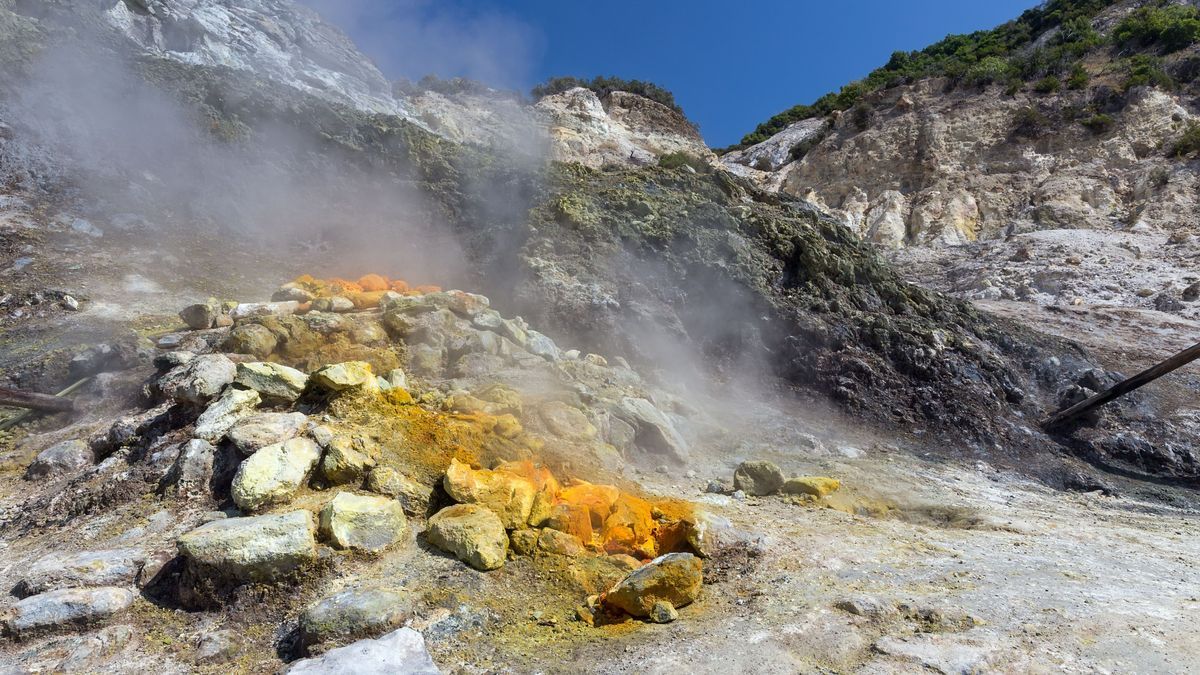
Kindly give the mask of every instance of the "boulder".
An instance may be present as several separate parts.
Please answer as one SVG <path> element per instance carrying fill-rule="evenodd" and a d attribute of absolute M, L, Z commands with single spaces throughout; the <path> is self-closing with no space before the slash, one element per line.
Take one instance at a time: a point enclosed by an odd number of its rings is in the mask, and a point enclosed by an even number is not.
<path fill-rule="evenodd" d="M 296 661 L 284 672 L 290 675 L 342 675 L 349 672 L 358 675 L 441 675 L 426 649 L 423 637 L 415 629 L 404 627 L 377 639 L 364 639 L 339 648 L 333 649 L 318 657 Z"/>
<path fill-rule="evenodd" d="M 199 405 L 203 405 L 219 394 L 229 384 L 233 381 L 236 374 L 236 364 L 223 354 L 205 354 L 193 358 L 185 364 L 168 371 L 158 382 L 159 389 L 164 396 L 177 402 Z"/>
<path fill-rule="evenodd" d="M 614 413 L 634 427 L 638 444 L 648 451 L 665 455 L 679 462 L 685 461 L 687 453 L 687 444 L 668 418 L 648 400 L 642 398 L 624 397 Z"/>
<path fill-rule="evenodd" d="M 320 448 L 309 438 L 295 438 L 284 442 L 263 448 L 241 463 L 232 481 L 231 494 L 234 501 L 242 511 L 254 511 L 268 505 L 288 501 L 304 483 L 320 459 Z"/>
<path fill-rule="evenodd" d="M 465 504 L 478 504 L 485 507 L 498 516 L 506 529 L 522 528 L 528 522 L 537 490 L 533 482 L 521 476 L 503 471 L 473 470 L 466 464 L 454 459 L 446 471 L 442 484 L 447 492 L 455 501 Z"/>
<path fill-rule="evenodd" d="M 374 638 L 403 624 L 409 616 L 411 603 L 409 595 L 403 591 L 386 588 L 357 588 L 340 592 L 324 598 L 307 608 L 299 618 L 300 642 L 309 654 L 324 650 L 319 648 L 362 638 Z"/>
<path fill-rule="evenodd" d="M 581 541 L 576 537 L 554 529 L 547 528 L 542 530 L 537 542 L 537 548 L 544 552 L 571 557 L 583 555 L 586 551 Z"/>
<path fill-rule="evenodd" d="M 355 388 L 373 389 L 377 388 L 375 376 L 369 363 L 361 361 L 353 361 L 325 366 L 312 374 L 310 378 L 313 385 L 319 388 L 336 393 Z"/>
<path fill-rule="evenodd" d="M 555 435 L 568 440 L 577 441 L 585 441 L 593 439 L 597 436 L 597 429 L 580 410 L 560 401 L 551 401 L 541 406 L 538 411 L 541 419 L 548 429 Z"/>
<path fill-rule="evenodd" d="M 251 414 L 237 420 L 228 432 L 227 437 L 243 456 L 250 456 L 265 447 L 287 441 L 302 434 L 307 424 L 307 417 L 302 413 L 297 412 L 289 413 L 268 412 Z"/>
<path fill-rule="evenodd" d="M 190 305 L 179 312 L 178 316 L 188 327 L 194 330 L 203 330 L 211 328 L 216 324 L 217 317 L 221 314 L 220 302 L 210 298 L 207 302 Z"/>
<path fill-rule="evenodd" d="M 375 467 L 370 471 L 367 481 L 367 487 L 370 491 L 389 496 L 398 500 L 407 514 L 412 515 L 423 514 L 428 507 L 432 494 L 431 488 L 410 478 L 390 467 Z"/>
<path fill-rule="evenodd" d="M 83 587 L 124 586 L 133 584 L 146 557 L 141 551 L 130 549 L 51 553 L 35 561 L 24 573 L 15 590 L 19 596 L 28 596 L 54 590 Z"/>
<path fill-rule="evenodd" d="M 87 442 L 73 439 L 57 443 L 42 451 L 28 467 L 25 474 L 26 479 L 34 479 L 60 476 L 92 465 L 95 460 L 94 452 Z"/>
<path fill-rule="evenodd" d="M 687 553 L 670 553 L 657 558 L 629 574 L 604 595 L 603 601 L 606 606 L 617 609 L 635 617 L 644 618 L 650 617 L 656 603 L 663 602 L 669 603 L 674 608 L 681 608 L 695 601 L 699 594 L 703 580 L 702 563 L 697 556 Z"/>
<path fill-rule="evenodd" d="M 300 303 L 295 301 L 282 301 L 278 302 L 254 303 L 241 303 L 232 309 L 230 316 L 234 321 L 238 321 L 254 317 L 271 316 L 288 316 L 293 314 L 299 309 Z"/>
<path fill-rule="evenodd" d="M 5 622 L 9 633 L 20 636 L 71 626 L 91 625 L 108 619 L 129 609 L 137 596 L 132 590 L 115 587 L 100 587 L 57 590 L 31 596 L 17 602 L 9 613 Z"/>
<path fill-rule="evenodd" d="M 335 434 L 325 445 L 325 453 L 322 463 L 322 473 L 332 485 L 348 485 L 361 486 L 368 473 L 375 465 L 380 451 L 378 445 L 370 439 L 359 434 Z"/>
<path fill-rule="evenodd" d="M 435 546 L 454 555 L 474 568 L 485 571 L 501 568 L 505 561 L 508 544 L 508 539 L 503 523 L 497 515 L 485 507 L 474 504 L 459 504 L 445 508 L 430 518 L 427 534 L 428 541 Z"/>
<path fill-rule="evenodd" d="M 225 663 L 235 660 L 243 650 L 243 640 L 241 634 L 231 628 L 204 633 L 198 640 L 195 656 L 195 661 L 199 664 L 216 664 Z"/>
<path fill-rule="evenodd" d="M 192 439 L 183 446 L 167 476 L 166 483 L 182 493 L 205 492 L 212 481 L 216 454 L 216 448 L 210 443 L 201 439 Z"/>
<path fill-rule="evenodd" d="M 259 394 L 252 390 L 243 390 L 230 387 L 200 415 L 195 424 L 193 436 L 213 443 L 218 442 L 238 420 L 252 412 L 262 402 Z"/>
<path fill-rule="evenodd" d="M 734 474 L 734 486 L 736 490 L 741 490 L 750 495 L 762 496 L 773 494 L 781 488 L 785 481 L 782 470 L 772 462 L 766 461 L 753 460 L 744 462 L 737 467 Z"/>
<path fill-rule="evenodd" d="M 264 401 L 288 403 L 297 400 L 307 385 L 308 376 L 301 371 L 280 364 L 268 362 L 237 363 L 234 383 L 244 388 L 257 391 Z"/>
<path fill-rule="evenodd" d="M 359 495 L 347 492 L 340 492 L 322 510 L 320 516 L 320 528 L 322 536 L 335 547 L 341 549 L 354 549 L 372 552 L 380 551 L 399 540 L 407 529 L 407 522 L 402 507 L 398 501 L 386 497 Z"/>
<path fill-rule="evenodd" d="M 537 548 L 539 537 L 539 531 L 534 529 L 525 529 L 523 530 L 515 530 L 510 533 L 510 549 L 518 555 L 532 555 L 533 551 Z"/>
<path fill-rule="evenodd" d="M 179 551 L 189 564 L 202 572 L 238 582 L 267 581 L 291 572 L 308 562 L 315 560 L 317 553 L 312 513 L 303 510 L 280 514 L 215 520 L 181 536 L 177 543 Z"/>
<path fill-rule="evenodd" d="M 781 492 L 785 494 L 805 494 L 817 497 L 824 497 L 834 492 L 840 488 L 840 481 L 832 478 L 822 477 L 805 476 L 788 479 L 781 487 Z"/>
<path fill-rule="evenodd" d="M 222 349 L 230 353 L 247 354 L 261 359 L 270 356 L 278 346 L 278 339 L 272 331 L 265 326 L 257 323 L 244 323 L 234 327 L 222 343 Z"/>

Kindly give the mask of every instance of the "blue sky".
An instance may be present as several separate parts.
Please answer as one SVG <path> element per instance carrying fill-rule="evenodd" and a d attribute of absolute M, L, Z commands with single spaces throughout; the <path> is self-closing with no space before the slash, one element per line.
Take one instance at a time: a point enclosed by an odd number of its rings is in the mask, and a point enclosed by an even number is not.
<path fill-rule="evenodd" d="M 1038 3 L 1032 0 L 827 0 L 823 1 L 611 0 L 602 3 L 571 0 L 305 0 L 346 30 L 391 78 L 417 78 L 432 71 L 442 77 L 469 76 L 493 84 L 524 90 L 552 75 L 609 75 L 653 81 L 671 90 L 712 147 L 732 144 L 766 118 L 797 103 L 808 102 L 884 64 L 893 51 L 918 49 L 949 34 L 994 27 Z"/>

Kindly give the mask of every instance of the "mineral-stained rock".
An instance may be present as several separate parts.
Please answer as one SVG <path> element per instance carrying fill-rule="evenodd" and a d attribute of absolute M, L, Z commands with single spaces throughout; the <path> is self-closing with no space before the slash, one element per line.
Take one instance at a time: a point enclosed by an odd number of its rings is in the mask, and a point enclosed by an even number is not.
<path fill-rule="evenodd" d="M 617 414 L 635 427 L 637 434 L 637 442 L 648 451 L 666 455 L 677 461 L 684 461 L 687 454 L 687 444 L 668 418 L 647 399 L 627 397 L 621 400 Z"/>
<path fill-rule="evenodd" d="M 130 549 L 88 551 L 69 553 L 51 553 L 35 561 L 24 573 L 16 588 L 18 595 L 25 596 L 67 588 L 132 585 L 146 557 L 141 551 Z"/>
<path fill-rule="evenodd" d="M 236 373 L 236 365 L 224 354 L 205 354 L 196 357 L 184 365 L 176 367 L 160 378 L 158 386 L 164 396 L 178 402 L 203 405 L 219 394 L 225 386 L 232 382 Z"/>
<path fill-rule="evenodd" d="M 376 467 L 370 471 L 367 481 L 367 487 L 370 491 L 396 498 L 401 504 L 405 512 L 410 515 L 416 515 L 425 513 L 432 495 L 431 488 L 410 478 L 390 467 Z"/>
<path fill-rule="evenodd" d="M 265 447 L 283 442 L 299 436 L 304 430 L 307 424 L 307 417 L 302 413 L 297 412 L 291 413 L 268 412 L 251 414 L 238 419 L 226 435 L 243 456 L 250 456 Z"/>
<path fill-rule="evenodd" d="M 104 621 L 128 609 L 136 598 L 136 594 L 128 589 L 115 587 L 99 587 L 57 590 L 31 596 L 17 602 L 13 607 L 6 621 L 8 632 L 19 636 L 74 625 L 85 625 Z"/>
<path fill-rule="evenodd" d="M 259 392 L 264 401 L 273 402 L 291 402 L 297 400 L 307 385 L 308 376 L 300 371 L 280 364 L 267 362 L 238 363 L 234 381 L 237 385 Z"/>
<path fill-rule="evenodd" d="M 595 525 L 602 525 L 604 521 L 612 510 L 614 505 L 621 496 L 620 490 L 614 486 L 593 484 L 580 481 L 575 484 L 563 489 L 559 493 L 559 500 L 564 503 L 586 506 L 589 510 Z"/>
<path fill-rule="evenodd" d="M 268 505 L 285 501 L 291 498 L 306 480 L 320 458 L 320 449 L 312 440 L 305 438 L 294 438 L 284 442 L 263 448 L 242 462 L 232 482 L 231 494 L 235 503 L 244 511 L 253 511 Z"/>
<path fill-rule="evenodd" d="M 215 664 L 224 663 L 234 660 L 242 650 L 242 637 L 237 631 L 229 629 L 204 633 L 198 640 L 195 656 L 195 662 L 202 664 Z"/>
<path fill-rule="evenodd" d="M 320 513 L 320 527 L 322 536 L 334 546 L 341 549 L 356 549 L 374 552 L 380 551 L 402 538 L 407 526 L 407 521 L 399 501 L 385 497 L 360 495 L 342 491 L 328 503 Z"/>
<path fill-rule="evenodd" d="M 89 444 L 81 440 L 67 440 L 53 445 L 39 453 L 37 457 L 28 467 L 25 475 L 27 479 L 34 479 L 59 476 L 91 465 L 95 460 L 94 453 Z"/>
<path fill-rule="evenodd" d="M 172 486 L 181 493 L 202 492 L 207 489 L 212 479 L 216 453 L 215 447 L 210 443 L 201 439 L 191 439 L 181 449 L 165 481 L 167 485 Z"/>
<path fill-rule="evenodd" d="M 443 484 L 448 494 L 459 503 L 483 505 L 498 516 L 507 529 L 523 528 L 529 519 L 536 491 L 534 484 L 524 477 L 503 471 L 473 470 L 467 465 L 454 459 L 446 471 Z"/>
<path fill-rule="evenodd" d="M 322 463 L 322 473 L 331 484 L 361 486 L 369 471 L 375 466 L 379 450 L 378 445 L 370 439 L 358 434 L 335 434 L 325 446 L 326 451 Z"/>
<path fill-rule="evenodd" d="M 349 672 L 358 675 L 441 675 L 439 670 L 426 650 L 424 640 L 420 633 L 410 628 L 404 627 L 377 639 L 367 639 L 358 641 L 346 646 L 331 650 L 319 657 L 295 661 L 285 672 L 289 675 L 342 675 Z"/>
<path fill-rule="evenodd" d="M 573 557 L 582 555 L 587 551 L 577 537 L 554 529 L 547 528 L 542 530 L 537 542 L 537 549 L 549 553 Z"/>
<path fill-rule="evenodd" d="M 251 412 L 262 400 L 256 391 L 238 389 L 230 387 L 200 415 L 195 424 L 193 436 L 214 443 L 218 442 L 238 420 Z"/>
<path fill-rule="evenodd" d="M 510 548 L 518 555 L 531 555 L 538 545 L 539 534 L 538 530 L 532 529 L 524 529 L 522 530 L 515 530 L 510 533 Z"/>
<path fill-rule="evenodd" d="M 544 521 L 545 527 L 569 534 L 578 538 L 583 541 L 591 541 L 593 534 L 592 518 L 590 510 L 586 505 L 565 503 L 555 505 L 551 508 L 549 517 Z"/>
<path fill-rule="evenodd" d="M 238 582 L 270 580 L 293 571 L 302 565 L 316 558 L 315 526 L 311 512 L 301 510 L 288 513 L 250 517 L 221 519 L 206 524 L 181 536 L 178 541 L 178 548 L 189 564 L 199 567 L 202 573 L 212 574 Z"/>
<path fill-rule="evenodd" d="M 474 504 L 459 504 L 442 509 L 429 520 L 428 539 L 430 543 L 452 554 L 474 568 L 485 571 L 496 569 L 504 565 L 508 544 L 508 537 L 503 523 L 497 515 L 485 507 Z"/>
<path fill-rule="evenodd" d="M 234 321 L 238 321 L 249 318 L 264 316 L 288 316 L 294 314 L 299 307 L 300 303 L 295 301 L 283 301 L 279 302 L 255 303 L 240 303 L 230 312 L 230 316 Z"/>
<path fill-rule="evenodd" d="M 309 607 L 302 613 L 299 620 L 300 638 L 302 644 L 309 653 L 319 652 L 332 645 L 362 638 L 372 638 L 398 627 L 406 621 L 409 615 L 411 602 L 408 594 L 402 591 L 388 588 L 353 588 L 325 597 Z"/>
<path fill-rule="evenodd" d="M 180 311 L 178 315 L 188 327 L 194 330 L 202 330 L 212 328 L 220 311 L 220 304 L 210 299 L 209 302 L 193 304 Z"/>
<path fill-rule="evenodd" d="M 362 361 L 352 361 L 325 366 L 313 373 L 310 377 L 312 384 L 322 389 L 333 392 L 337 392 L 360 387 L 369 389 L 378 388 L 370 364 Z"/>
<path fill-rule="evenodd" d="M 773 494 L 781 488 L 785 481 L 782 471 L 777 465 L 768 461 L 750 460 L 739 465 L 734 474 L 734 487 L 750 495 L 760 496 Z"/>
<path fill-rule="evenodd" d="M 656 623 L 663 624 L 672 622 L 678 619 L 679 615 L 672 603 L 665 601 L 659 601 L 654 604 L 649 613 L 648 617 L 651 622 Z"/>
<path fill-rule="evenodd" d="M 271 355 L 276 349 L 278 345 L 278 339 L 272 331 L 265 326 L 257 323 L 243 323 L 233 328 L 222 344 L 222 350 L 232 353 L 252 355 L 258 358 L 265 358 Z"/>
<path fill-rule="evenodd" d="M 578 408 L 573 407 L 559 401 L 551 401 L 541 406 L 538 412 L 542 420 L 553 434 L 568 440 L 579 441 L 591 440 L 597 436 L 597 429 Z"/>
<path fill-rule="evenodd" d="M 832 478 L 822 477 L 805 476 L 788 479 L 782 486 L 780 491 L 785 494 L 806 494 L 818 497 L 823 497 L 834 492 L 840 488 L 840 481 Z"/>
<path fill-rule="evenodd" d="M 604 604 L 636 617 L 648 617 L 657 602 L 668 602 L 675 608 L 681 608 L 691 603 L 698 597 L 703 580 L 701 560 L 690 553 L 671 553 L 655 559 L 628 575 L 604 595 Z"/>

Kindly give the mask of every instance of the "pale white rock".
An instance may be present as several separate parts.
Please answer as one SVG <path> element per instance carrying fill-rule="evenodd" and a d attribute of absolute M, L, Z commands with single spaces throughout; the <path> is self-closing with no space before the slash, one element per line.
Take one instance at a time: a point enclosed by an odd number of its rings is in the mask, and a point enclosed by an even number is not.
<path fill-rule="evenodd" d="M 5 623 L 10 634 L 21 635 L 68 626 L 101 622 L 129 609 L 137 596 L 129 589 L 114 587 L 99 587 L 56 590 L 28 597 L 15 603 Z"/>
<path fill-rule="evenodd" d="M 402 627 L 377 639 L 365 639 L 329 651 L 319 657 L 300 660 L 293 663 L 285 672 L 291 675 L 342 675 L 349 672 L 358 675 L 439 675 L 440 671 L 426 649 L 422 635 L 412 628 Z"/>
<path fill-rule="evenodd" d="M 223 394 L 204 411 L 196 421 L 193 433 L 195 437 L 214 443 L 219 441 L 238 420 L 253 411 L 262 400 L 258 392 L 228 387 Z"/>
<path fill-rule="evenodd" d="M 262 316 L 287 316 L 295 313 L 299 307 L 299 303 L 295 301 L 283 301 L 279 302 L 249 303 L 238 304 L 230 313 L 230 317 L 235 321 Z"/>
<path fill-rule="evenodd" d="M 262 448 L 241 463 L 232 481 L 231 494 L 234 501 L 242 511 L 253 511 L 268 505 L 286 501 L 296 493 L 315 467 L 322 453 L 315 442 L 307 438 L 294 438 L 284 442 Z"/>

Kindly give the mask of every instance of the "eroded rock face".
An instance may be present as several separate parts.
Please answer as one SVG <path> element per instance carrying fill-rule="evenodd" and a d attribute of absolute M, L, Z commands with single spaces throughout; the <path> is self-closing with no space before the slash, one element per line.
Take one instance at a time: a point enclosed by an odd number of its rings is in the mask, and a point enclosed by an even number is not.
<path fill-rule="evenodd" d="M 384 632 L 398 627 L 408 619 L 411 600 L 408 593 L 387 588 L 352 588 L 321 599 L 304 611 L 299 620 L 301 642 L 310 653 L 323 651 L 329 645 L 362 638 L 373 638 Z"/>
<path fill-rule="evenodd" d="M 462 462 L 452 460 L 443 480 L 443 485 L 449 495 L 459 503 L 476 504 L 486 507 L 499 517 L 505 528 L 512 529 L 523 527 L 529 519 L 537 489 L 532 482 L 516 474 L 502 471 L 474 470 Z"/>
<path fill-rule="evenodd" d="M 165 397 L 180 402 L 201 405 L 205 404 L 222 392 L 225 386 L 232 382 L 236 374 L 236 366 L 229 358 L 222 354 L 206 354 L 197 357 L 167 373 L 159 381 L 159 387 Z"/>
<path fill-rule="evenodd" d="M 503 524 L 499 517 L 487 508 L 473 504 L 459 504 L 442 509 L 430 519 L 427 534 L 429 542 L 452 554 L 473 567 L 482 571 L 497 569 L 503 566 L 507 554 L 508 538 Z"/>
<path fill-rule="evenodd" d="M 265 402 L 291 402 L 296 400 L 304 390 L 307 383 L 307 375 L 300 371 L 280 364 L 268 362 L 237 363 L 235 383 L 245 388 L 257 391 Z"/>
<path fill-rule="evenodd" d="M 316 558 L 315 524 L 311 513 L 306 510 L 281 514 L 217 520 L 206 524 L 181 536 L 178 541 L 178 549 L 188 562 L 198 568 L 197 573 L 203 577 L 213 574 L 238 582 L 257 581 L 268 581 L 289 573 Z"/>
<path fill-rule="evenodd" d="M 73 553 L 52 553 L 35 561 L 21 579 L 17 590 L 20 595 L 27 596 L 54 590 L 83 587 L 116 586 L 132 585 L 146 557 L 141 551 L 130 549 L 88 551 Z"/>
<path fill-rule="evenodd" d="M 195 437 L 213 443 L 218 442 L 238 420 L 252 412 L 261 403 L 261 397 L 257 392 L 229 387 L 197 419 L 193 433 Z"/>
<path fill-rule="evenodd" d="M 42 451 L 26 470 L 26 478 L 30 479 L 51 478 L 70 473 L 91 465 L 95 461 L 94 453 L 89 444 L 81 440 L 68 440 L 56 444 Z"/>
<path fill-rule="evenodd" d="M 307 417 L 302 413 L 285 413 L 269 412 L 251 414 L 237 420 L 227 434 L 228 438 L 243 456 L 249 456 L 268 446 L 284 442 L 302 434 L 307 424 Z"/>
<path fill-rule="evenodd" d="M 16 602 L 5 622 L 8 631 L 15 635 L 28 635 L 73 626 L 93 624 L 104 621 L 129 609 L 137 596 L 133 591 L 123 588 L 109 587 L 55 590 L 32 596 Z"/>
<path fill-rule="evenodd" d="M 322 536 L 338 549 L 352 549 L 374 552 L 381 551 L 399 540 L 407 530 L 407 522 L 401 504 L 396 500 L 385 497 L 358 495 L 342 491 L 332 499 L 320 513 L 320 527 Z"/>

